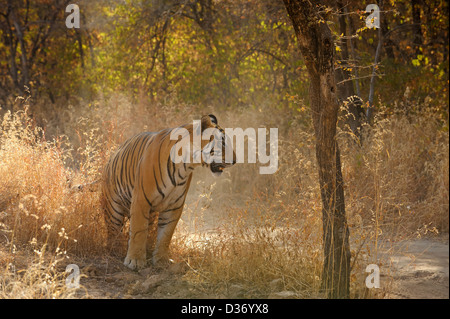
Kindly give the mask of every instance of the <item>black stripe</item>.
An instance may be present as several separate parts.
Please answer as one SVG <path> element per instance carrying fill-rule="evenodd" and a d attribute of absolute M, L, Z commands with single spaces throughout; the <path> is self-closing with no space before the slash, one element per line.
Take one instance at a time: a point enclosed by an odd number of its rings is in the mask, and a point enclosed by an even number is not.
<path fill-rule="evenodd" d="M 116 217 L 108 210 L 107 209 L 107 214 L 106 214 L 108 218 L 110 223 L 117 225 L 115 226 L 119 226 L 123 225 L 123 220 L 120 219 Z M 115 212 L 121 216 L 123 216 L 117 212 L 114 209 L 113 207 L 114 212 Z M 112 220 L 114 219 L 115 221 Z"/>
<path fill-rule="evenodd" d="M 162 144 L 162 142 L 159 147 L 158 156 L 158 166 L 161 179 L 161 181 L 163 185 L 164 188 L 166 188 L 166 186 L 164 182 L 163 175 L 162 177 L 161 162 L 160 156 Z"/>
<path fill-rule="evenodd" d="M 184 201 L 183 204 L 181 206 L 174 208 L 168 209 L 160 213 L 164 213 L 177 210 L 183 207 L 184 205 Z"/>
<path fill-rule="evenodd" d="M 143 141 L 139 148 L 136 158 L 138 158 L 140 159 L 144 150 L 149 146 L 147 144 L 148 140 L 153 136 L 147 135 L 146 134 L 143 138 Z M 153 140 L 151 140 L 150 143 L 151 144 Z"/>
<path fill-rule="evenodd" d="M 109 209 L 107 209 L 108 214 L 106 215 L 109 217 L 109 221 L 114 224 L 118 226 L 122 226 L 123 224 L 123 218 L 122 220 L 121 220 L 113 215 Z M 122 218 L 126 217 L 125 216 L 119 212 L 107 201 L 107 202 L 109 206 L 117 215 L 122 216 Z M 117 222 L 117 223 L 112 220 L 112 218 L 116 220 Z"/>
<path fill-rule="evenodd" d="M 170 155 L 167 161 L 167 168 L 168 174 L 173 186 L 176 186 L 175 177 L 174 178 L 175 170 L 175 165 L 172 161 L 173 165 L 173 174 L 171 174 L 170 169 L 170 164 L 171 160 Z"/>
<path fill-rule="evenodd" d="M 125 171 L 125 177 L 127 184 L 127 191 L 130 198 L 131 196 L 129 188 L 129 187 L 132 183 L 131 182 L 131 176 L 130 172 L 131 168 L 131 163 L 128 163 L 130 157 L 130 155 L 133 160 L 134 155 L 134 151 L 139 141 L 139 136 L 131 146 L 127 148 L 126 152 L 123 155 L 122 163 L 122 167 Z M 120 173 L 122 174 L 123 169 Z"/>
<path fill-rule="evenodd" d="M 173 176 L 172 174 L 173 178 L 173 183 L 175 186 L 176 182 L 175 177 L 175 173 L 176 169 L 175 164 L 176 163 L 172 162 L 173 172 Z"/>
<path fill-rule="evenodd" d="M 132 190 L 134 187 L 136 171 L 137 167 L 136 166 L 136 161 L 139 161 L 141 157 L 147 141 L 149 137 L 147 134 L 142 134 L 140 138 L 140 143 L 136 144 L 132 159 L 130 164 L 130 168 L 128 171 L 128 180 L 129 186 L 130 186 Z M 131 180 L 133 179 L 134 181 Z"/>
<path fill-rule="evenodd" d="M 110 218 L 107 219 L 109 219 L 108 221 L 109 223 L 119 227 L 123 226 L 123 221 L 122 221 L 118 219 L 114 216 L 111 214 L 106 215 Z"/>
<path fill-rule="evenodd" d="M 145 191 L 143 180 L 143 175 L 141 175 L 141 183 L 142 191 L 147 202 L 150 206 L 150 210 L 152 208 L 152 204 L 150 200 L 148 198 Z"/>
<path fill-rule="evenodd" d="M 122 203 L 118 202 L 114 199 L 113 200 L 112 196 L 108 196 L 109 198 L 108 199 L 112 202 L 118 205 L 119 206 L 123 206 Z"/>
<path fill-rule="evenodd" d="M 187 188 L 185 188 L 183 192 L 173 203 L 175 203 L 179 200 L 186 194 L 187 190 Z"/>
<path fill-rule="evenodd" d="M 122 153 L 121 165 L 120 172 L 120 176 L 121 180 L 125 178 L 126 179 L 128 175 L 129 174 L 125 174 L 125 177 L 123 173 L 125 168 L 125 171 L 127 166 L 127 161 L 131 151 L 130 151 L 129 147 L 128 149 L 126 149 L 124 153 Z M 126 184 L 129 184 L 125 182 L 125 186 L 127 186 Z"/>
<path fill-rule="evenodd" d="M 144 189 L 144 185 L 142 185 L 142 190 L 145 198 L 147 202 L 150 206 L 150 208 L 152 208 L 152 204 L 148 198 L 146 194 Z"/>
<path fill-rule="evenodd" d="M 108 195 L 108 199 L 117 205 L 123 207 L 125 209 L 129 210 L 129 207 L 124 206 L 124 202 L 117 202 L 114 198 L 113 200 L 112 196 Z M 115 194 L 119 196 L 123 200 L 121 196 L 116 191 Z M 122 215 L 121 213 L 120 215 Z M 111 206 L 112 208 L 112 205 Z"/>
<path fill-rule="evenodd" d="M 160 133 L 165 132 L 163 131 L 168 130 L 167 132 L 162 135 L 160 139 L 162 143 L 162 139 L 163 141 L 172 131 L 172 129 L 165 129 L 160 132 Z"/>
<path fill-rule="evenodd" d="M 167 222 L 163 222 L 159 221 L 158 223 L 158 227 L 164 227 L 171 223 L 175 222 L 179 220 L 178 218 L 175 219 Z"/>
<path fill-rule="evenodd" d="M 114 169 L 113 176 L 116 190 L 116 194 L 117 194 L 121 197 L 122 197 L 122 195 L 120 190 L 119 192 L 119 187 L 121 191 L 123 188 L 124 188 L 122 184 L 122 179 L 120 174 L 117 174 L 117 173 L 119 166 L 119 162 L 118 160 L 121 155 L 122 154 L 118 154 L 116 160 L 117 160 L 115 164 Z"/>
<path fill-rule="evenodd" d="M 165 198 L 165 194 L 164 194 L 159 186 L 158 182 L 156 178 L 155 168 L 153 167 L 154 178 L 156 186 L 158 191 L 161 195 L 163 199 Z"/>

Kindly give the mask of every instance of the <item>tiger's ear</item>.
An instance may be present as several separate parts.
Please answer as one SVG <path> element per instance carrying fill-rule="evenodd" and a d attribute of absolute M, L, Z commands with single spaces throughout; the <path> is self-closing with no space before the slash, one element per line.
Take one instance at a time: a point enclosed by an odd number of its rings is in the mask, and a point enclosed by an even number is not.
<path fill-rule="evenodd" d="M 210 114 L 208 115 L 210 119 L 213 124 L 218 125 L 218 122 L 216 116 L 212 114 Z"/>
<path fill-rule="evenodd" d="M 206 128 L 213 127 L 218 124 L 216 116 L 212 114 L 208 114 L 210 115 L 206 115 L 202 116 L 201 121 L 201 128 L 203 132 Z"/>

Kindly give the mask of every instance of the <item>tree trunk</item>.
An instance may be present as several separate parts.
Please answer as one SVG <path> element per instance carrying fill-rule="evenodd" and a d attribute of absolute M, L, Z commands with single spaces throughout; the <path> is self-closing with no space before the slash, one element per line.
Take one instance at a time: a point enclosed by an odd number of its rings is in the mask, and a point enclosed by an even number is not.
<path fill-rule="evenodd" d="M 368 102 L 369 104 L 366 112 L 366 116 L 368 123 L 372 123 L 374 110 L 374 99 L 375 87 L 376 71 L 377 71 L 384 39 L 383 34 L 382 28 L 381 24 L 379 29 L 378 27 L 378 43 L 375 54 L 374 65 L 372 69 L 372 73 L 370 81 L 369 92 Z M 382 6 L 383 8 L 383 0 L 379 0 L 378 5 L 380 9 L 380 25 L 383 20 Z"/>
<path fill-rule="evenodd" d="M 11 4 L 9 3 L 10 4 L 12 9 L 11 12 L 11 16 L 12 20 L 16 33 L 18 41 L 20 45 L 21 54 L 21 58 L 22 70 L 21 68 L 22 77 L 19 88 L 22 93 L 24 90 L 24 86 L 30 87 L 29 86 L 29 76 L 27 59 L 25 42 L 23 37 L 22 28 L 16 15 L 15 10 Z"/>
<path fill-rule="evenodd" d="M 358 63 L 359 59 L 356 54 L 356 49 L 357 49 L 356 45 L 356 41 L 349 39 L 350 53 L 351 51 L 352 60 L 356 63 Z M 355 79 L 355 83 L 356 95 L 360 97 L 363 95 L 361 95 L 359 77 L 358 67 L 355 67 L 354 70 Z M 356 34 L 356 29 L 355 25 L 351 16 L 350 15 L 348 19 L 349 23 L 349 31 L 350 35 L 352 35 Z M 344 6 L 344 11 L 347 15 L 348 13 L 348 8 Z"/>
<path fill-rule="evenodd" d="M 395 44 L 390 38 L 385 36 L 389 32 L 389 28 L 388 22 L 387 15 L 382 12 L 380 18 L 381 26 L 381 30 L 384 41 L 383 45 L 387 58 L 393 61 L 395 60 L 394 48 Z"/>
<path fill-rule="evenodd" d="M 339 32 L 342 36 L 341 41 L 341 62 L 345 67 L 341 67 L 336 73 L 337 79 L 340 83 L 337 84 L 339 101 L 341 103 L 346 104 L 345 121 L 348 126 L 355 135 L 360 139 L 360 133 L 362 120 L 360 115 L 364 113 L 360 100 L 354 97 L 355 91 L 353 84 L 352 75 L 351 71 L 347 70 L 351 67 L 349 48 L 351 45 L 349 37 L 348 39 L 347 24 L 345 10 L 348 6 L 348 2 L 343 3 L 341 0 L 336 0 L 337 9 L 339 10 Z"/>
<path fill-rule="evenodd" d="M 341 73 L 342 83 L 338 86 L 339 98 L 344 101 L 347 97 L 355 95 L 353 84 L 351 80 L 351 72 L 347 69 L 350 68 L 348 44 L 349 40 L 347 37 L 348 36 L 347 27 L 346 17 L 344 14 L 344 7 L 349 5 L 345 2 L 345 6 L 341 0 L 336 1 L 337 8 L 339 11 L 338 22 L 339 20 L 339 32 L 343 38 L 340 40 L 341 44 L 341 58 L 342 62 L 346 68 L 340 68 L 338 73 Z M 355 116 L 359 116 L 356 113 Z"/>
<path fill-rule="evenodd" d="M 324 18 L 319 15 L 317 6 L 309 0 L 283 0 L 294 27 L 299 46 L 309 73 L 310 81 L 310 97 L 313 121 L 316 139 L 316 156 L 319 168 L 319 180 L 321 191 L 323 223 L 323 235 L 324 261 L 322 279 L 322 287 L 327 293 L 329 298 L 349 298 L 350 261 L 349 234 L 346 218 L 343 183 L 341 170 L 340 155 L 336 139 L 336 126 L 339 106 L 337 100 L 334 67 L 334 45 L 331 32 Z"/>

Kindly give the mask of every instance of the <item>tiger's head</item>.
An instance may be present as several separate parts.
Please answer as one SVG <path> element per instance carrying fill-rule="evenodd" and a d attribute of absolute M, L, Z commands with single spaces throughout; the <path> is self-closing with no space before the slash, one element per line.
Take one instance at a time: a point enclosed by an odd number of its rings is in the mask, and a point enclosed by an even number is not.
<path fill-rule="evenodd" d="M 201 120 L 202 142 L 201 148 L 203 153 L 202 160 L 202 165 L 209 167 L 214 176 L 220 176 L 225 168 L 232 166 L 236 163 L 236 155 L 232 146 L 232 142 L 223 129 L 218 125 L 218 121 L 215 115 L 211 114 L 202 116 Z M 207 138 L 209 135 L 209 141 Z"/>

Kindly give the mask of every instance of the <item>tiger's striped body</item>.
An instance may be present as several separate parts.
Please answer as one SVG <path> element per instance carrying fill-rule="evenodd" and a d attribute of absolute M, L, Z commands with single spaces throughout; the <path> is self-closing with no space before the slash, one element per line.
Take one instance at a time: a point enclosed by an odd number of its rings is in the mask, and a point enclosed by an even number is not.
<path fill-rule="evenodd" d="M 103 182 L 103 197 L 105 212 L 105 220 L 108 226 L 108 234 L 111 240 L 121 231 L 126 218 L 130 218 L 130 235 L 127 255 L 124 264 L 133 269 L 143 267 L 146 262 L 146 244 L 149 225 L 158 217 L 156 242 L 152 260 L 154 264 L 168 263 L 168 247 L 177 223 L 181 215 L 194 168 L 203 164 L 187 163 L 181 163 L 175 164 L 170 157 L 170 151 L 177 141 L 169 139 L 172 129 L 166 129 L 159 132 L 153 133 L 147 132 L 138 134 L 125 142 L 110 159 L 105 168 Z M 211 122 L 211 117 L 202 117 L 202 127 L 218 127 L 216 123 Z M 192 124 L 182 126 L 192 133 Z"/>

